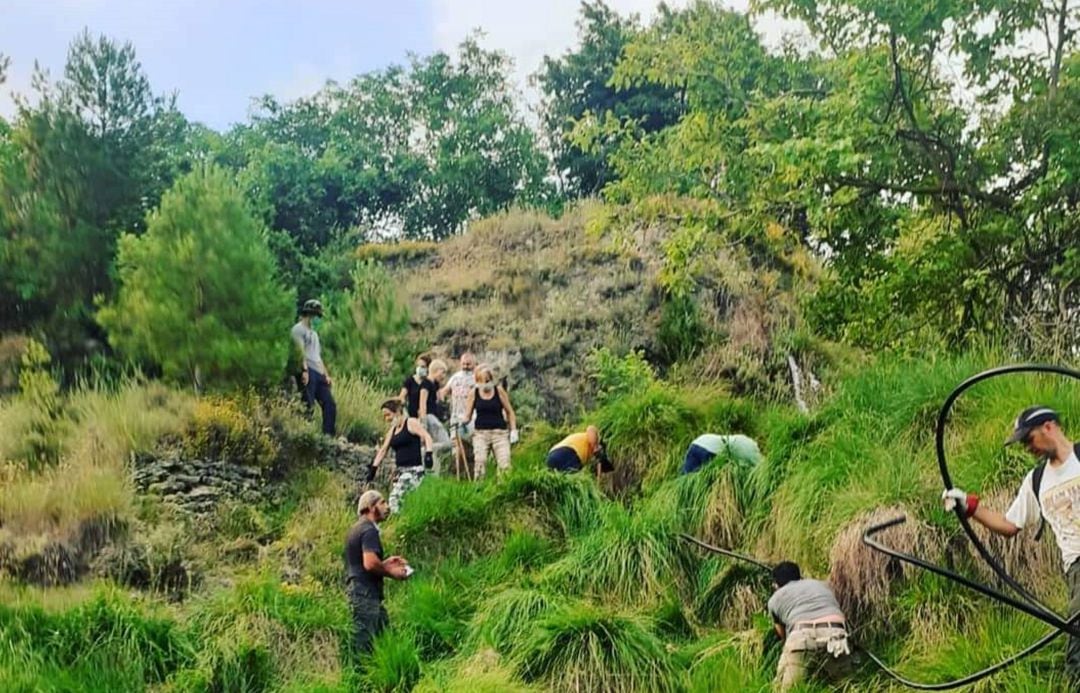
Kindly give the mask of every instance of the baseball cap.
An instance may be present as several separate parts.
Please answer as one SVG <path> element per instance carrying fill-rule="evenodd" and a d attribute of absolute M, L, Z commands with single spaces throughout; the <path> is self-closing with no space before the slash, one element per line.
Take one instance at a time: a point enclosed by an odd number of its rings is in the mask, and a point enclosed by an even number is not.
<path fill-rule="evenodd" d="M 375 490 L 368 490 L 361 495 L 358 502 L 357 511 L 358 513 L 362 513 L 370 509 L 383 500 L 383 497 L 379 491 Z"/>
<path fill-rule="evenodd" d="M 1059 422 L 1059 416 L 1055 410 L 1043 406 L 1032 406 L 1022 411 L 1014 422 L 1014 430 L 1010 437 L 1005 441 L 1005 446 L 1024 440 L 1033 429 L 1049 421 Z"/>

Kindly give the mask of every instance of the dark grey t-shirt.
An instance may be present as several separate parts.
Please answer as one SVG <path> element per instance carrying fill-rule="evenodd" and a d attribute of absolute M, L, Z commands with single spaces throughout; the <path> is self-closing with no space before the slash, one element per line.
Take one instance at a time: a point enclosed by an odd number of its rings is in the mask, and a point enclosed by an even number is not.
<path fill-rule="evenodd" d="M 842 612 L 831 588 L 826 582 L 810 579 L 802 579 L 790 582 L 777 590 L 768 601 L 768 609 L 775 622 L 784 625 L 786 629 L 799 622 L 813 621 L 830 616 L 842 616 Z"/>
<path fill-rule="evenodd" d="M 367 597 L 382 601 L 383 595 L 383 576 L 371 573 L 363 568 L 363 555 L 365 551 L 375 553 L 381 561 L 383 557 L 383 551 L 378 526 L 370 520 L 364 517 L 350 529 L 345 540 L 344 558 L 347 579 L 356 583 L 358 587 Z"/>

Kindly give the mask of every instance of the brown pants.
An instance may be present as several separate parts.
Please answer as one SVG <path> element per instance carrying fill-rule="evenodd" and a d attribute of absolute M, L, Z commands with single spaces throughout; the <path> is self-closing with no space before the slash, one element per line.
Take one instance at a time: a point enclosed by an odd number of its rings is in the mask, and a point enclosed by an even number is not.
<path fill-rule="evenodd" d="M 845 675 L 850 667 L 850 655 L 835 657 L 826 650 L 829 640 L 840 638 L 847 639 L 846 629 L 841 628 L 820 627 L 797 629 L 787 634 L 777 669 L 776 686 L 779 691 L 788 691 L 808 676 L 821 677 L 829 681 L 837 681 Z"/>
<path fill-rule="evenodd" d="M 511 465 L 511 454 L 509 438 L 509 431 L 505 429 L 497 429 L 493 430 L 474 430 L 472 438 L 475 463 L 475 478 L 480 479 L 485 476 L 487 459 L 490 449 L 494 454 L 498 469 L 500 474 L 509 470 Z"/>

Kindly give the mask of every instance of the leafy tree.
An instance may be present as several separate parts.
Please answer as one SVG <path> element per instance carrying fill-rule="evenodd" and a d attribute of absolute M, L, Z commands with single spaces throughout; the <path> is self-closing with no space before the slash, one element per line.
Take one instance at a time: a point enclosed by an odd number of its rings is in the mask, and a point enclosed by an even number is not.
<path fill-rule="evenodd" d="M 0 329 L 43 328 L 62 358 L 85 350 L 88 338 L 100 338 L 92 318 L 92 297 L 112 290 L 110 274 L 117 236 L 124 229 L 139 231 L 147 212 L 170 183 L 188 152 L 176 153 L 184 141 L 187 126 L 170 99 L 154 96 L 130 44 L 120 44 L 84 33 L 71 44 L 63 79 L 51 84 L 47 74 L 39 70 L 32 81 L 39 97 L 34 105 L 21 100 L 8 140 L 12 154 L 0 159 Z"/>
<path fill-rule="evenodd" d="M 537 148 L 534 136 L 517 113 L 509 80 L 509 59 L 501 53 L 484 51 L 471 39 L 462 43 L 456 60 L 444 53 L 413 59 L 408 67 L 397 66 L 360 76 L 344 86 L 329 82 L 317 95 L 284 105 L 269 97 L 262 98 L 252 124 L 231 132 L 218 161 L 242 169 L 241 180 L 269 225 L 291 235 L 300 249 L 309 253 L 328 246 L 353 227 L 414 237 L 442 238 L 459 231 L 467 220 L 507 208 L 517 202 L 544 202 L 547 162 Z"/>
<path fill-rule="evenodd" d="M 545 56 L 543 66 L 534 78 L 543 91 L 542 118 L 543 131 L 553 155 L 555 167 L 562 180 L 564 193 L 571 198 L 598 194 L 604 186 L 616 177 L 608 158 L 618 141 L 609 137 L 588 150 L 571 137 L 575 123 L 588 116 L 603 118 L 609 114 L 617 121 L 631 121 L 647 134 L 676 123 L 684 109 L 678 90 L 656 83 L 614 85 L 611 78 L 625 47 L 641 32 L 636 15 L 621 17 L 602 0 L 582 1 L 578 21 L 579 45 L 558 58 Z"/>
<path fill-rule="evenodd" d="M 241 193 L 224 169 L 202 166 L 179 180 L 163 197 L 160 208 L 148 216 L 145 235 L 126 234 L 121 238 L 118 261 L 120 291 L 116 301 L 100 310 L 98 317 L 117 347 L 128 354 L 160 364 L 167 376 L 191 382 L 198 388 L 270 382 L 282 374 L 290 346 L 287 330 L 294 306 L 295 295 L 281 287 L 267 242 L 265 227 L 253 217 Z"/>

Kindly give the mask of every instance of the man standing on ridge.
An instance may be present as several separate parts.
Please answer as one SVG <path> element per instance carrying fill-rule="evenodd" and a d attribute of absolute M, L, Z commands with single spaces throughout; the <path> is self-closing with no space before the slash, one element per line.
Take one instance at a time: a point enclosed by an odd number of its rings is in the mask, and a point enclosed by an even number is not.
<path fill-rule="evenodd" d="M 398 580 L 406 580 L 413 571 L 402 556 L 392 556 L 384 559 L 378 523 L 388 517 L 390 512 L 387 503 L 378 491 L 368 490 L 360 496 L 357 507 L 359 520 L 346 534 L 344 557 L 348 595 L 354 626 L 354 644 L 358 653 L 365 653 L 371 649 L 372 641 L 388 624 L 388 616 L 383 603 L 383 578 L 388 577 Z"/>
<path fill-rule="evenodd" d="M 335 436 L 336 424 L 336 403 L 331 392 L 332 380 L 321 357 L 321 345 L 316 329 L 323 316 L 323 306 L 318 300 L 309 299 L 303 305 L 300 312 L 300 320 L 291 328 L 291 335 L 300 352 L 302 364 L 301 384 L 303 388 L 303 399 L 310 413 L 315 401 L 319 403 L 322 413 L 322 432 L 331 437 Z"/>
<path fill-rule="evenodd" d="M 1041 462 L 1025 476 L 1017 496 L 1005 515 L 980 505 L 978 495 L 955 488 L 944 491 L 942 497 L 948 512 L 960 506 L 969 518 L 973 519 L 994 533 L 1006 537 L 1013 537 L 1025 528 L 1036 527 L 1036 539 L 1041 533 L 1043 520 L 1052 528 L 1060 551 L 1070 595 L 1068 610 L 1070 616 L 1080 610 L 1080 491 L 1080 448 L 1064 435 L 1057 412 L 1047 407 L 1033 406 L 1022 411 L 1015 421 L 1012 434 L 1005 442 L 1006 446 L 1019 442 Z M 1066 649 L 1065 668 L 1073 689 L 1080 688 L 1080 638 L 1070 635 Z"/>
<path fill-rule="evenodd" d="M 822 581 L 802 578 L 798 565 L 787 560 L 775 566 L 772 571 L 775 591 L 768 601 L 768 610 L 774 621 L 774 628 L 783 642 L 783 650 L 778 663 L 775 683 L 779 691 L 788 691 L 811 674 L 821 673 L 833 683 L 845 674 L 850 662 L 850 647 L 847 640 L 846 620 L 829 584 Z"/>
<path fill-rule="evenodd" d="M 438 398 L 445 399 L 449 394 L 451 406 L 450 427 L 450 436 L 454 444 L 456 473 L 460 477 L 461 471 L 469 469 L 468 457 L 464 444 L 471 437 L 470 422 L 464 420 L 468 396 L 476 386 L 474 370 L 476 366 L 476 358 L 473 353 L 467 351 L 460 356 L 460 370 L 456 372 L 438 392 Z"/>

